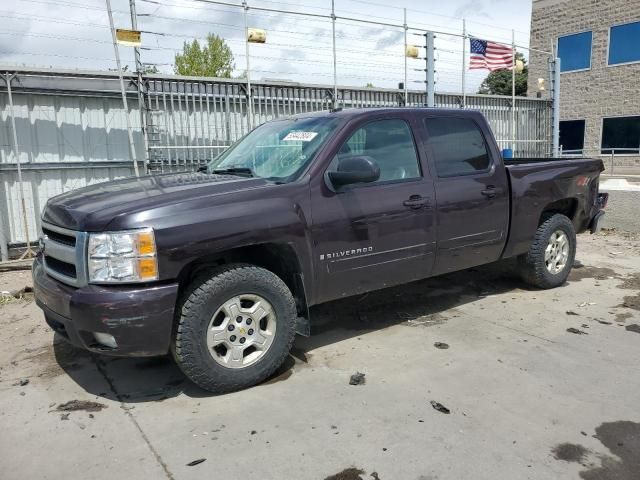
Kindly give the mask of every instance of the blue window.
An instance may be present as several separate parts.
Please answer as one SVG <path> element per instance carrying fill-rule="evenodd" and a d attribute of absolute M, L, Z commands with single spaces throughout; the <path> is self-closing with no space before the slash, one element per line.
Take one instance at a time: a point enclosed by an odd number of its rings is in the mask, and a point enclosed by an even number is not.
<path fill-rule="evenodd" d="M 613 65 L 640 61 L 640 22 L 635 22 L 611 27 L 610 34 L 608 60 L 608 65 Z"/>
<path fill-rule="evenodd" d="M 564 36 L 558 38 L 558 55 L 561 60 L 561 71 L 566 72 L 580 70 L 589 69 L 591 65 L 591 57 L 592 31 Z"/>

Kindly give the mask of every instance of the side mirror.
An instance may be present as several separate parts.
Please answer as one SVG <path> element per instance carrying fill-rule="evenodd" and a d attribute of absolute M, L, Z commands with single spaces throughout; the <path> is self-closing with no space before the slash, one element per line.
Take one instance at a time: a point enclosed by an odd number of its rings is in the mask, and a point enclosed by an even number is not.
<path fill-rule="evenodd" d="M 339 160 L 336 171 L 328 172 L 328 177 L 331 183 L 336 189 L 348 184 L 373 182 L 379 179 L 380 175 L 380 168 L 374 159 L 368 156 L 349 156 Z"/>
<path fill-rule="evenodd" d="M 207 173 L 208 171 L 208 166 L 206 165 L 202 166 L 199 166 L 197 170 L 198 173 Z"/>

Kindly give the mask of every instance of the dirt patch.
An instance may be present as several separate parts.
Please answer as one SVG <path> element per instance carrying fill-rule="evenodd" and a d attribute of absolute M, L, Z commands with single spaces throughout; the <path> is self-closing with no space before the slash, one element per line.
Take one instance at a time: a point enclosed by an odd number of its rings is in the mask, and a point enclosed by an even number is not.
<path fill-rule="evenodd" d="M 590 279 L 600 280 L 604 280 L 612 278 L 620 278 L 620 275 L 612 269 L 607 267 L 603 267 L 583 266 L 582 268 L 574 269 L 573 268 L 568 278 L 568 281 L 580 281 L 587 278 Z"/>
<path fill-rule="evenodd" d="M 56 410 L 65 412 L 78 411 L 97 412 L 108 406 L 97 402 L 82 400 L 71 400 L 71 401 L 61 404 L 57 406 Z"/>
<path fill-rule="evenodd" d="M 552 450 L 553 455 L 555 459 L 568 462 L 580 463 L 584 462 L 589 451 L 584 447 L 582 445 L 569 443 L 563 443 L 554 447 Z"/>
<path fill-rule="evenodd" d="M 619 285 L 619 288 L 626 289 L 640 290 L 640 273 L 635 273 L 624 278 L 623 283 Z"/>
<path fill-rule="evenodd" d="M 625 296 L 623 299 L 623 303 L 618 306 L 620 307 L 627 308 L 640 311 L 640 293 L 637 294 L 632 296 Z"/>
<path fill-rule="evenodd" d="M 601 466 L 591 468 L 580 473 L 580 477 L 585 480 L 602 480 L 606 479 L 617 480 L 637 480 L 640 469 L 640 423 L 628 421 L 620 421 L 601 424 L 596 430 L 596 438 L 615 456 L 605 455 L 600 456 Z"/>
<path fill-rule="evenodd" d="M 637 333 L 640 333 L 640 325 L 634 324 L 632 324 L 625 327 L 625 330 Z"/>
<path fill-rule="evenodd" d="M 362 469 L 351 467 L 333 475 L 326 477 L 325 480 L 364 480 L 362 476 L 365 473 Z"/>
<path fill-rule="evenodd" d="M 633 316 L 630 312 L 625 312 L 621 313 L 617 313 L 615 318 L 616 322 L 625 322 L 625 321 Z"/>

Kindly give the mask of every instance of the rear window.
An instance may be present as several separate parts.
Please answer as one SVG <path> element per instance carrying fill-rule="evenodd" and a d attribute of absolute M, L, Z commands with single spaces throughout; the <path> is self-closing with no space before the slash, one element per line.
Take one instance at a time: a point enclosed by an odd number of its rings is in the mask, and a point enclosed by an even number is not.
<path fill-rule="evenodd" d="M 453 117 L 434 117 L 432 118 L 425 118 L 424 122 L 428 135 L 427 145 L 430 149 L 434 158 L 437 175 L 441 177 L 447 177 L 463 175 L 470 175 L 487 171 L 490 167 L 490 159 L 484 138 L 477 124 L 472 119 Z"/>

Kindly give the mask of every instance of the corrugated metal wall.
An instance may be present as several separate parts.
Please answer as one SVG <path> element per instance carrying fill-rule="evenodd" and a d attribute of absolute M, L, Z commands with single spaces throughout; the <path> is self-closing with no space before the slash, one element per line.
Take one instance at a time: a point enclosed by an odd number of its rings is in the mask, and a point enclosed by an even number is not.
<path fill-rule="evenodd" d="M 48 198 L 72 189 L 132 174 L 125 121 L 117 76 L 110 72 L 90 72 L 16 69 L 12 83 L 14 110 L 23 176 L 29 238 L 32 242 L 38 235 L 40 213 Z M 192 169 L 206 161 L 248 131 L 246 85 L 238 80 L 151 76 L 145 78 L 146 115 L 149 169 L 154 171 Z M 19 244 L 27 241 L 22 217 L 6 85 L 0 82 L 0 243 Z M 253 84 L 253 124 L 257 125 L 274 117 L 330 108 L 333 103 L 331 86 L 260 82 Z M 516 100 L 517 152 L 523 155 L 546 155 L 550 150 L 550 101 L 520 98 Z M 467 107 L 480 110 L 488 117 L 501 146 L 510 145 L 511 98 L 506 97 L 481 96 L 466 96 Z M 344 107 L 396 106 L 403 103 L 403 93 L 397 90 L 341 87 L 338 91 L 338 104 Z M 131 119 L 138 158 L 145 158 L 145 143 L 140 128 L 140 120 L 134 76 L 128 74 L 127 81 Z M 460 108 L 461 96 L 437 94 L 437 106 Z M 408 105 L 424 105 L 424 92 L 410 91 Z"/>

